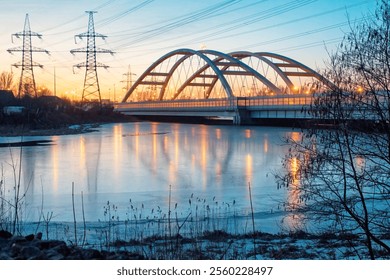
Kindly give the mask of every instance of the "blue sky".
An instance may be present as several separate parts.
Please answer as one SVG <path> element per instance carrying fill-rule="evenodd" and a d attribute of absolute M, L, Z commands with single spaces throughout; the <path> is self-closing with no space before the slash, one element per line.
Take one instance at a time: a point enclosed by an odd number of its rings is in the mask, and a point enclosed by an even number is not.
<path fill-rule="evenodd" d="M 110 66 L 109 70 L 99 69 L 99 79 L 103 97 L 112 97 L 114 90 L 119 98 L 124 92 L 122 91 L 124 76 L 130 64 L 131 71 L 139 76 L 150 64 L 169 51 L 180 48 L 206 48 L 226 52 L 241 50 L 256 51 L 269 51 L 289 56 L 315 69 L 321 69 L 327 59 L 327 49 L 332 51 L 341 40 L 344 33 L 349 30 L 348 21 L 360 20 L 369 13 L 375 10 L 376 0 L 199 0 L 195 1 L 179 0 L 86 0 L 34 0 L 0 0 L 0 71 L 11 71 L 11 64 L 21 61 L 20 53 L 8 54 L 7 49 L 22 46 L 22 41 L 14 38 L 12 43 L 11 34 L 23 31 L 25 15 L 29 14 L 31 30 L 42 34 L 42 40 L 34 38 L 32 46 L 49 50 L 50 56 L 38 53 L 33 55 L 33 60 L 44 65 L 44 69 L 34 68 L 36 83 L 53 89 L 55 68 L 58 94 L 81 94 L 84 77 L 84 69 L 76 70 L 73 74 L 73 65 L 84 62 L 86 56 L 82 54 L 71 55 L 69 50 L 86 47 L 85 41 L 75 44 L 74 35 L 87 32 L 88 16 L 85 11 L 98 11 L 94 16 L 96 32 L 108 36 L 106 41 L 97 39 L 97 46 L 116 52 L 114 56 L 106 54 L 98 55 L 98 61 Z M 15 78 L 19 79 L 20 69 L 14 68 Z"/>

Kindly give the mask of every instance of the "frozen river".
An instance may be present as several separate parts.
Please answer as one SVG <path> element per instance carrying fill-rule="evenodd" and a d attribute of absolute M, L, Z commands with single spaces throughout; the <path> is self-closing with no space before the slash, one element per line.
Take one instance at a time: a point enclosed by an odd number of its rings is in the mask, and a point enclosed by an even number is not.
<path fill-rule="evenodd" d="M 104 220 L 109 215 L 119 220 L 129 219 L 135 215 L 148 219 L 174 211 L 185 218 L 191 210 L 192 216 L 201 215 L 210 217 L 235 216 L 245 219 L 251 214 L 250 201 L 252 197 L 257 230 L 268 232 L 279 232 L 282 227 L 294 226 L 299 222 L 288 216 L 281 206 L 286 199 L 293 199 L 287 190 L 278 189 L 273 174 L 283 171 L 282 160 L 289 147 L 282 143 L 286 136 L 298 137 L 300 133 L 288 128 L 234 126 L 137 122 L 133 123 L 103 125 L 95 132 L 76 135 L 41 137 L 24 137 L 22 141 L 41 140 L 52 140 L 51 145 L 22 147 L 21 193 L 27 195 L 23 200 L 23 221 L 36 221 L 41 213 L 53 213 L 51 221 L 66 222 L 73 222 L 72 185 L 74 186 L 75 212 L 77 220 L 81 221 L 81 210 L 84 206 L 85 219 L 89 222 Z M 12 202 L 14 182 L 13 167 L 18 171 L 20 147 L 6 148 L 2 147 L 0 151 L 3 182 L 2 187 L 2 196 Z M 0 137 L 0 143 L 20 141 L 20 137 Z M 253 193 L 250 197 L 248 185 Z"/>

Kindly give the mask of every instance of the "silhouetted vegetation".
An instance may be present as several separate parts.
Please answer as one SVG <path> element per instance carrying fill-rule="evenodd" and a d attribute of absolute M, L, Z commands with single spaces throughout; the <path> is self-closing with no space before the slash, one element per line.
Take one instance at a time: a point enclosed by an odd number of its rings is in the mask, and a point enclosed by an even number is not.
<path fill-rule="evenodd" d="M 130 118 L 118 113 L 114 112 L 112 104 L 101 106 L 97 103 L 86 103 L 82 104 L 54 96 L 45 96 L 33 97 L 26 95 L 19 99 L 15 98 L 11 91 L 0 91 L 0 125 L 4 127 L 0 130 L 0 134 L 11 134 L 14 132 L 19 135 L 23 130 L 48 129 L 58 129 L 65 128 L 71 125 L 80 124 L 100 123 L 124 121 L 132 120 Z M 6 108 L 17 107 L 21 109 L 21 112 L 8 112 Z"/>
<path fill-rule="evenodd" d="M 333 129 L 311 129 L 303 131 L 302 139 L 287 139 L 292 148 L 285 161 L 287 173 L 280 182 L 291 191 L 296 199 L 287 203 L 290 211 L 303 212 L 306 217 L 344 236 L 359 235 L 371 259 L 379 258 L 383 253 L 390 254 L 390 246 L 385 237 L 389 235 L 390 223 L 390 84 L 389 76 L 390 70 L 390 5 L 387 0 L 378 1 L 376 13 L 361 24 L 353 26 L 336 52 L 330 55 L 329 65 L 324 75 L 337 86 L 333 90 L 317 97 L 310 111 L 316 117 L 333 121 Z M 361 120 L 366 120 L 369 127 L 363 126 Z"/>

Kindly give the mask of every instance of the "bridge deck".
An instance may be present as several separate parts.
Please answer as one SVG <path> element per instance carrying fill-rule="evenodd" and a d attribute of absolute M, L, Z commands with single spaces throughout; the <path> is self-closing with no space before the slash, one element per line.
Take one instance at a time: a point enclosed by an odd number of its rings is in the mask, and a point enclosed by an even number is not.
<path fill-rule="evenodd" d="M 307 112 L 303 109 L 311 104 L 312 100 L 312 95 L 276 95 L 274 96 L 250 97 L 243 98 L 219 99 L 185 100 L 161 101 L 121 103 L 115 105 L 115 110 L 124 114 L 138 116 L 154 116 L 159 115 L 166 116 L 223 117 L 231 117 L 236 124 L 243 123 L 243 118 L 288 118 L 305 119 L 309 118 Z"/>

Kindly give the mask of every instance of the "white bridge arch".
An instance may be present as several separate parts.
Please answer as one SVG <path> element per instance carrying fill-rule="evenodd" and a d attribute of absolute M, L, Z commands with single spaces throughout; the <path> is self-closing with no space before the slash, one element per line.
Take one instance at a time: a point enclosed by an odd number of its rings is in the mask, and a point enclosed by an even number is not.
<path fill-rule="evenodd" d="M 153 63 L 134 83 L 124 96 L 122 102 L 137 102 L 170 100 L 227 99 L 237 97 L 254 97 L 263 96 L 300 94 L 304 93 L 308 94 L 321 91 L 322 87 L 332 88 L 333 84 L 316 71 L 301 63 L 288 57 L 273 53 L 241 51 L 233 52 L 228 54 L 213 50 L 178 49 L 166 54 Z"/>

